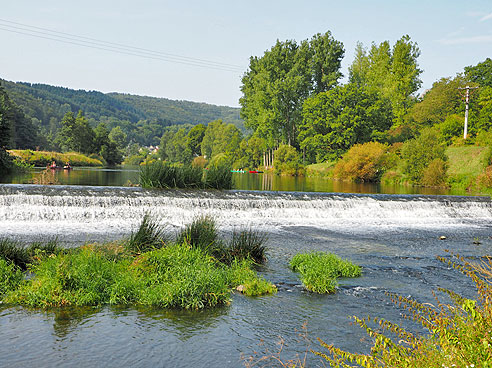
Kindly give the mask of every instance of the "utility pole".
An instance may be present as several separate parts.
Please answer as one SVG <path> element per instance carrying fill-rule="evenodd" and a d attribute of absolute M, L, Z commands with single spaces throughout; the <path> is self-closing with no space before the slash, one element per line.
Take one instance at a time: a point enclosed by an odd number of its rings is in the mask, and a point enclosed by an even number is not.
<path fill-rule="evenodd" d="M 464 97 L 462 93 L 462 95 L 465 99 L 466 106 L 465 111 L 464 131 L 464 133 L 463 137 L 465 141 L 467 137 L 468 119 L 469 105 L 470 91 L 471 90 L 477 89 L 480 87 L 473 87 L 467 86 L 465 87 L 461 87 L 457 89 L 462 90 L 466 90 Z"/>

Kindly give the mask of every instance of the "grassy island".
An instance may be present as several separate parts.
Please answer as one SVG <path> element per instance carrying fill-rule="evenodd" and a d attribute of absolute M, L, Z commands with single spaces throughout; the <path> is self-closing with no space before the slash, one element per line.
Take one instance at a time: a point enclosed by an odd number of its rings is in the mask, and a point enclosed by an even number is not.
<path fill-rule="evenodd" d="M 239 232 L 230 244 L 217 237 L 214 222 L 208 218 L 197 219 L 179 234 L 176 241 L 170 241 L 166 234 L 147 215 L 137 232 L 133 233 L 130 238 L 117 242 L 102 244 L 87 244 L 75 249 L 65 249 L 52 245 L 36 244 L 23 248 L 11 240 L 3 239 L 0 243 L 0 299 L 3 303 L 45 308 L 50 307 L 115 304 L 132 305 L 145 305 L 169 308 L 197 309 L 228 304 L 232 290 L 238 288 L 245 294 L 251 296 L 276 293 L 275 286 L 257 275 L 252 267 L 254 263 L 253 256 L 246 248 L 253 246 L 257 250 L 261 245 L 254 245 L 251 238 L 263 242 L 264 238 L 254 236 L 250 229 Z M 30 271 L 32 277 L 25 279 L 23 270 Z M 239 243 L 240 235 L 249 242 Z M 203 228 L 208 233 L 212 238 L 203 235 Z M 263 255 L 256 260 L 265 260 Z M 190 233 L 191 227 L 196 232 Z"/>
<path fill-rule="evenodd" d="M 330 253 L 317 252 L 310 253 L 298 254 L 293 257 L 290 263 L 292 270 L 300 273 L 303 285 L 309 290 L 320 294 L 329 293 L 334 293 L 337 285 L 337 277 L 357 277 L 361 275 L 361 267 Z"/>

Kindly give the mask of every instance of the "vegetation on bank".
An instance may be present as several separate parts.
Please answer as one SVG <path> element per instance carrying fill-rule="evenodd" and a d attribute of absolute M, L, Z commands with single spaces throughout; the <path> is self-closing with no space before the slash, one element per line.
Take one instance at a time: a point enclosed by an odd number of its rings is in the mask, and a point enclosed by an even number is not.
<path fill-rule="evenodd" d="M 62 249 L 53 242 L 46 244 L 34 244 L 26 249 L 7 239 L 1 239 L 0 244 L 0 300 L 5 303 L 41 307 L 79 305 L 126 304 L 150 305 L 168 308 L 201 309 L 229 303 L 231 291 L 239 286 L 244 294 L 252 296 L 275 293 L 276 287 L 257 275 L 253 269 L 254 261 L 264 261 L 264 237 L 244 230 L 249 235 L 244 238 L 233 238 L 230 244 L 219 238 L 214 220 L 207 218 L 197 219 L 180 233 L 175 241 L 146 214 L 137 231 L 124 241 L 102 244 L 87 244 L 75 249 Z M 22 270 L 27 270 L 32 276 L 25 280 Z M 263 247 L 263 253 L 257 256 L 258 246 Z"/>
<path fill-rule="evenodd" d="M 447 258 L 438 258 L 444 263 L 460 271 L 473 280 L 478 292 L 478 300 L 467 299 L 449 290 L 440 290 L 453 301 L 448 304 L 438 300 L 435 306 L 428 303 L 424 304 L 412 299 L 393 294 L 389 295 L 394 304 L 406 310 L 404 316 L 420 324 L 429 334 L 423 335 L 409 332 L 396 324 L 384 319 L 354 317 L 355 323 L 365 330 L 372 340 L 373 345 L 369 354 L 350 353 L 320 340 L 321 346 L 327 350 L 314 352 L 325 359 L 334 367 L 350 367 L 354 365 L 371 368 L 386 367 L 432 368 L 453 367 L 492 367 L 492 287 L 490 281 L 492 277 L 492 260 L 488 258 L 479 263 L 473 263 L 457 255 L 454 261 Z"/>
<path fill-rule="evenodd" d="M 72 166 L 103 166 L 103 163 L 100 158 L 90 157 L 80 153 L 74 152 L 62 153 L 58 152 L 38 151 L 26 150 L 9 150 L 8 152 L 13 156 L 18 158 L 27 164 L 37 167 L 45 167 L 49 165 L 55 160 L 56 165 L 61 167 L 68 163 Z"/>
<path fill-rule="evenodd" d="M 212 189 L 232 189 L 232 174 L 230 166 L 225 163 L 221 164 L 211 165 L 205 170 L 199 166 L 172 164 L 168 162 L 156 161 L 141 166 L 140 171 L 140 185 L 145 188 L 160 188 L 164 189 L 181 188 L 187 189 L 191 188 Z"/>
<path fill-rule="evenodd" d="M 319 294 L 330 293 L 334 293 L 338 284 L 337 279 L 340 277 L 359 277 L 361 274 L 361 267 L 347 260 L 343 260 L 339 257 L 330 253 L 317 252 L 315 253 L 307 253 L 295 255 L 290 262 L 290 266 L 293 271 L 300 273 L 303 285 L 309 290 Z"/>

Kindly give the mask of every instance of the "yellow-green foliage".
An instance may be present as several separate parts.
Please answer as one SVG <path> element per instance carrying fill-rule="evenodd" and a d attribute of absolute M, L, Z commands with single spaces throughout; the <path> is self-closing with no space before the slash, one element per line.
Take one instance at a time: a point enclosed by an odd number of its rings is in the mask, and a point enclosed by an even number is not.
<path fill-rule="evenodd" d="M 168 308 L 198 309 L 229 303 L 231 290 L 241 284 L 246 286 L 246 295 L 258 295 L 275 292 L 275 287 L 263 279 L 258 277 L 252 269 L 252 262 L 247 260 L 236 261 L 230 267 L 217 261 L 202 249 L 192 247 L 186 244 L 176 244 L 146 252 L 134 257 L 122 245 L 112 244 L 108 246 L 87 245 L 72 251 L 55 254 L 40 254 L 29 268 L 34 277 L 21 282 L 12 282 L 8 280 L 18 280 L 19 273 L 16 269 L 5 266 L 4 261 L 0 259 L 0 275 L 3 279 L 1 286 L 5 293 L 4 302 L 35 307 L 78 305 L 127 304 L 151 305 Z"/>
<path fill-rule="evenodd" d="M 280 145 L 278 149 L 274 153 L 274 162 L 275 172 L 279 174 L 286 175 L 299 175 L 304 173 L 304 170 L 300 162 L 299 154 L 295 148 L 289 145 Z"/>
<path fill-rule="evenodd" d="M 290 263 L 292 270 L 301 274 L 301 280 L 304 286 L 309 290 L 318 293 L 331 293 L 335 292 L 338 277 L 357 277 L 361 275 L 361 267 L 330 253 L 316 252 L 310 253 L 298 254 L 293 257 Z"/>
<path fill-rule="evenodd" d="M 357 144 L 351 147 L 339 162 L 335 165 L 335 176 L 342 179 L 357 181 L 366 181 L 373 182 L 378 181 L 390 163 L 395 160 L 390 160 L 389 146 L 377 142 L 370 142 L 363 144 Z"/>
<path fill-rule="evenodd" d="M 362 319 L 354 317 L 355 322 L 363 328 L 373 340 L 373 346 L 370 354 L 358 354 L 350 353 L 320 341 L 327 352 L 315 352 L 326 359 L 332 367 L 352 367 L 351 363 L 355 363 L 363 367 L 433 368 L 454 367 L 492 367 L 492 287 L 490 281 L 492 277 L 492 262 L 489 257 L 488 262 L 479 265 L 471 263 L 458 256 L 459 262 L 455 263 L 447 259 L 438 258 L 443 262 L 459 270 L 472 279 L 478 291 L 478 300 L 466 299 L 448 290 L 442 290 L 453 300 L 452 304 L 443 304 L 437 301 L 436 307 L 393 294 L 389 294 L 393 302 L 407 311 L 408 317 L 421 324 L 430 334 L 423 336 L 408 332 L 397 325 L 383 319 Z"/>
<path fill-rule="evenodd" d="M 80 153 L 72 152 L 64 153 L 43 151 L 21 150 L 10 150 L 9 152 L 29 164 L 33 164 L 35 166 L 46 166 L 55 161 L 58 166 L 62 166 L 69 162 L 71 166 L 103 166 L 102 160 L 88 157 Z"/>
<path fill-rule="evenodd" d="M 423 171 L 423 175 L 421 180 L 421 184 L 425 186 L 442 186 L 446 184 L 447 174 L 446 172 L 447 168 L 447 162 L 446 162 L 439 158 L 437 158 L 430 162 L 429 166 Z"/>
<path fill-rule="evenodd" d="M 8 262 L 2 258 L 0 258 L 0 299 L 2 295 L 9 291 L 17 288 L 23 278 L 23 274 L 19 268 L 15 264 Z"/>

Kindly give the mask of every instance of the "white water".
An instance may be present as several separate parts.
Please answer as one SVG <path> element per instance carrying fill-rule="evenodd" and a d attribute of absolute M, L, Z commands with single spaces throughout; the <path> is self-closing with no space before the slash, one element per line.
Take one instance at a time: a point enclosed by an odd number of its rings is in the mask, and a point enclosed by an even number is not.
<path fill-rule="evenodd" d="M 200 215 L 211 215 L 216 219 L 221 229 L 230 229 L 236 227 L 252 227 L 260 230 L 277 231 L 286 226 L 305 226 L 359 234 L 377 232 L 405 227 L 419 229 L 486 226 L 492 221 L 492 204 L 489 199 L 482 197 L 359 195 L 298 193 L 171 191 L 153 191 L 130 188 L 104 188 L 98 187 L 1 185 L 0 190 L 0 236 L 12 236 L 22 238 L 32 238 L 38 236 L 58 236 L 78 243 L 95 238 L 117 238 L 127 234 L 137 226 L 146 212 L 151 213 L 160 223 L 178 228 Z"/>

